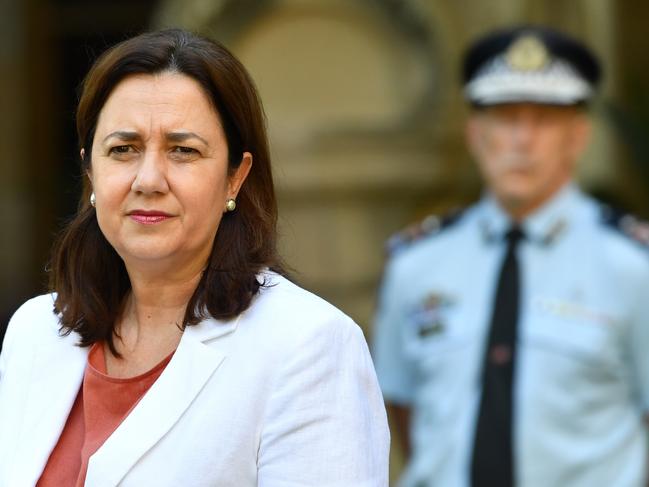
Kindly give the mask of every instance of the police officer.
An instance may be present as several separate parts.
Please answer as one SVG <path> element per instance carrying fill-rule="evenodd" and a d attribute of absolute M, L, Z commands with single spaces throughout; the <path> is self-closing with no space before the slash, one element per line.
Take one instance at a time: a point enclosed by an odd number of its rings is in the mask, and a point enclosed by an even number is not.
<path fill-rule="evenodd" d="M 630 216 L 617 214 L 579 191 L 572 181 L 576 161 L 587 144 L 590 124 L 586 106 L 600 78 L 599 62 L 585 46 L 561 33 L 544 28 L 525 26 L 489 34 L 467 50 L 464 67 L 464 91 L 471 108 L 466 127 L 466 140 L 486 183 L 486 191 L 479 203 L 448 219 L 430 218 L 392 238 L 375 326 L 374 356 L 381 385 L 395 425 L 409 449 L 409 461 L 400 483 L 404 486 L 562 487 L 639 486 L 646 480 L 645 415 L 649 407 L 649 227 Z"/>

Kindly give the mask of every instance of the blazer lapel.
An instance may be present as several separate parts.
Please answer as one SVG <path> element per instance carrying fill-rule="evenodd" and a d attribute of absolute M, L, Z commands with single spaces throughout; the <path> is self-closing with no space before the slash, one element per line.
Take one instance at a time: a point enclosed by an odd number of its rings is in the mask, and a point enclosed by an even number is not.
<path fill-rule="evenodd" d="M 225 358 L 225 355 L 203 343 L 236 330 L 237 321 L 224 323 L 213 320 L 206 320 L 200 324 L 186 329 L 174 355 L 162 374 L 122 423 L 90 459 L 85 483 L 94 487 L 112 487 L 118 484 L 128 472 L 149 449 L 173 427 Z"/>
<path fill-rule="evenodd" d="M 16 445 L 16 453 L 12 481 L 12 485 L 34 485 L 38 480 L 45 466 L 51 452 L 58 440 L 81 385 L 87 359 L 88 349 L 76 346 L 79 336 L 73 333 L 64 337 L 55 336 L 55 340 L 48 340 L 33 352 L 30 377 L 25 377 L 25 383 L 29 385 L 23 419 L 24 426 Z"/>

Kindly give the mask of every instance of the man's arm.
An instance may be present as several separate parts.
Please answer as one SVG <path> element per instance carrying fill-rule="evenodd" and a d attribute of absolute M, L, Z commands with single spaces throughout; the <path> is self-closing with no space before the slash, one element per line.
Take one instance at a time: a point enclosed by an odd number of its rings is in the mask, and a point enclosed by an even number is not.
<path fill-rule="evenodd" d="M 634 290 L 636 294 L 635 305 L 631 310 L 632 319 L 627 335 L 629 355 L 631 362 L 631 376 L 634 380 L 634 386 L 638 393 L 638 406 L 643 414 L 644 431 L 645 437 L 649 436 L 649 354 L 646 353 L 649 346 L 649 302 L 646 298 L 646 289 L 649 284 L 649 271 L 646 267 L 643 282 L 634 283 Z M 646 472 L 649 472 L 649 457 L 645 459 Z M 649 487 L 649 475 L 644 483 Z"/>
<path fill-rule="evenodd" d="M 411 412 L 410 407 L 392 403 L 388 403 L 387 406 L 388 415 L 393 433 L 393 437 L 397 436 L 401 448 L 405 458 L 410 458 L 410 422 Z"/>

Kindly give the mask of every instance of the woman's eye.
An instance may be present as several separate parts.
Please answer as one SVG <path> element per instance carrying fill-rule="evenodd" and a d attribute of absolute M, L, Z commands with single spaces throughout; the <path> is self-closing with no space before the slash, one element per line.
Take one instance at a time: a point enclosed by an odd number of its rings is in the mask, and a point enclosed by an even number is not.
<path fill-rule="evenodd" d="M 188 147 L 181 146 L 177 146 L 172 150 L 175 152 L 183 154 L 194 154 L 199 152 L 195 149 Z"/>
<path fill-rule="evenodd" d="M 179 161 L 185 162 L 186 161 L 193 161 L 200 156 L 200 152 L 194 148 L 183 146 L 176 146 L 171 149 L 170 154 L 171 157 Z"/>
<path fill-rule="evenodd" d="M 110 148 L 109 152 L 112 154 L 126 154 L 135 150 L 134 149 L 133 147 L 129 145 L 118 145 L 120 146 L 115 146 L 111 148 Z"/>

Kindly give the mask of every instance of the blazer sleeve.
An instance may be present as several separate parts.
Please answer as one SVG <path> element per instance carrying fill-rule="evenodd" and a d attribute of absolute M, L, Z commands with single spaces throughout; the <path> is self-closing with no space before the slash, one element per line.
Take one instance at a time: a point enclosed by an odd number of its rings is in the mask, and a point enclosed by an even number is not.
<path fill-rule="evenodd" d="M 299 486 L 320 487 L 372 487 L 388 485 L 389 434 L 383 401 L 365 340 L 359 327 L 347 317 L 340 317 L 318 327 L 285 352 L 283 363 L 279 364 L 272 391 L 265 413 L 258 455 L 258 487 L 295 487 Z"/>
<path fill-rule="evenodd" d="M 6 373 L 9 357 L 13 352 L 15 347 L 13 343 L 15 340 L 15 335 L 20 322 L 24 320 L 24 315 L 28 314 L 27 309 L 29 302 L 20 307 L 12 317 L 9 322 L 6 329 L 0 353 L 0 388 L 2 387 L 3 379 Z"/>
<path fill-rule="evenodd" d="M 2 346 L 0 349 L 0 386 L 2 383 L 2 379 L 5 373 L 7 365 L 7 357 L 9 353 L 10 343 L 10 333 L 5 333 L 3 340 Z M 9 330 L 9 326 L 7 326 L 6 332 Z"/>

